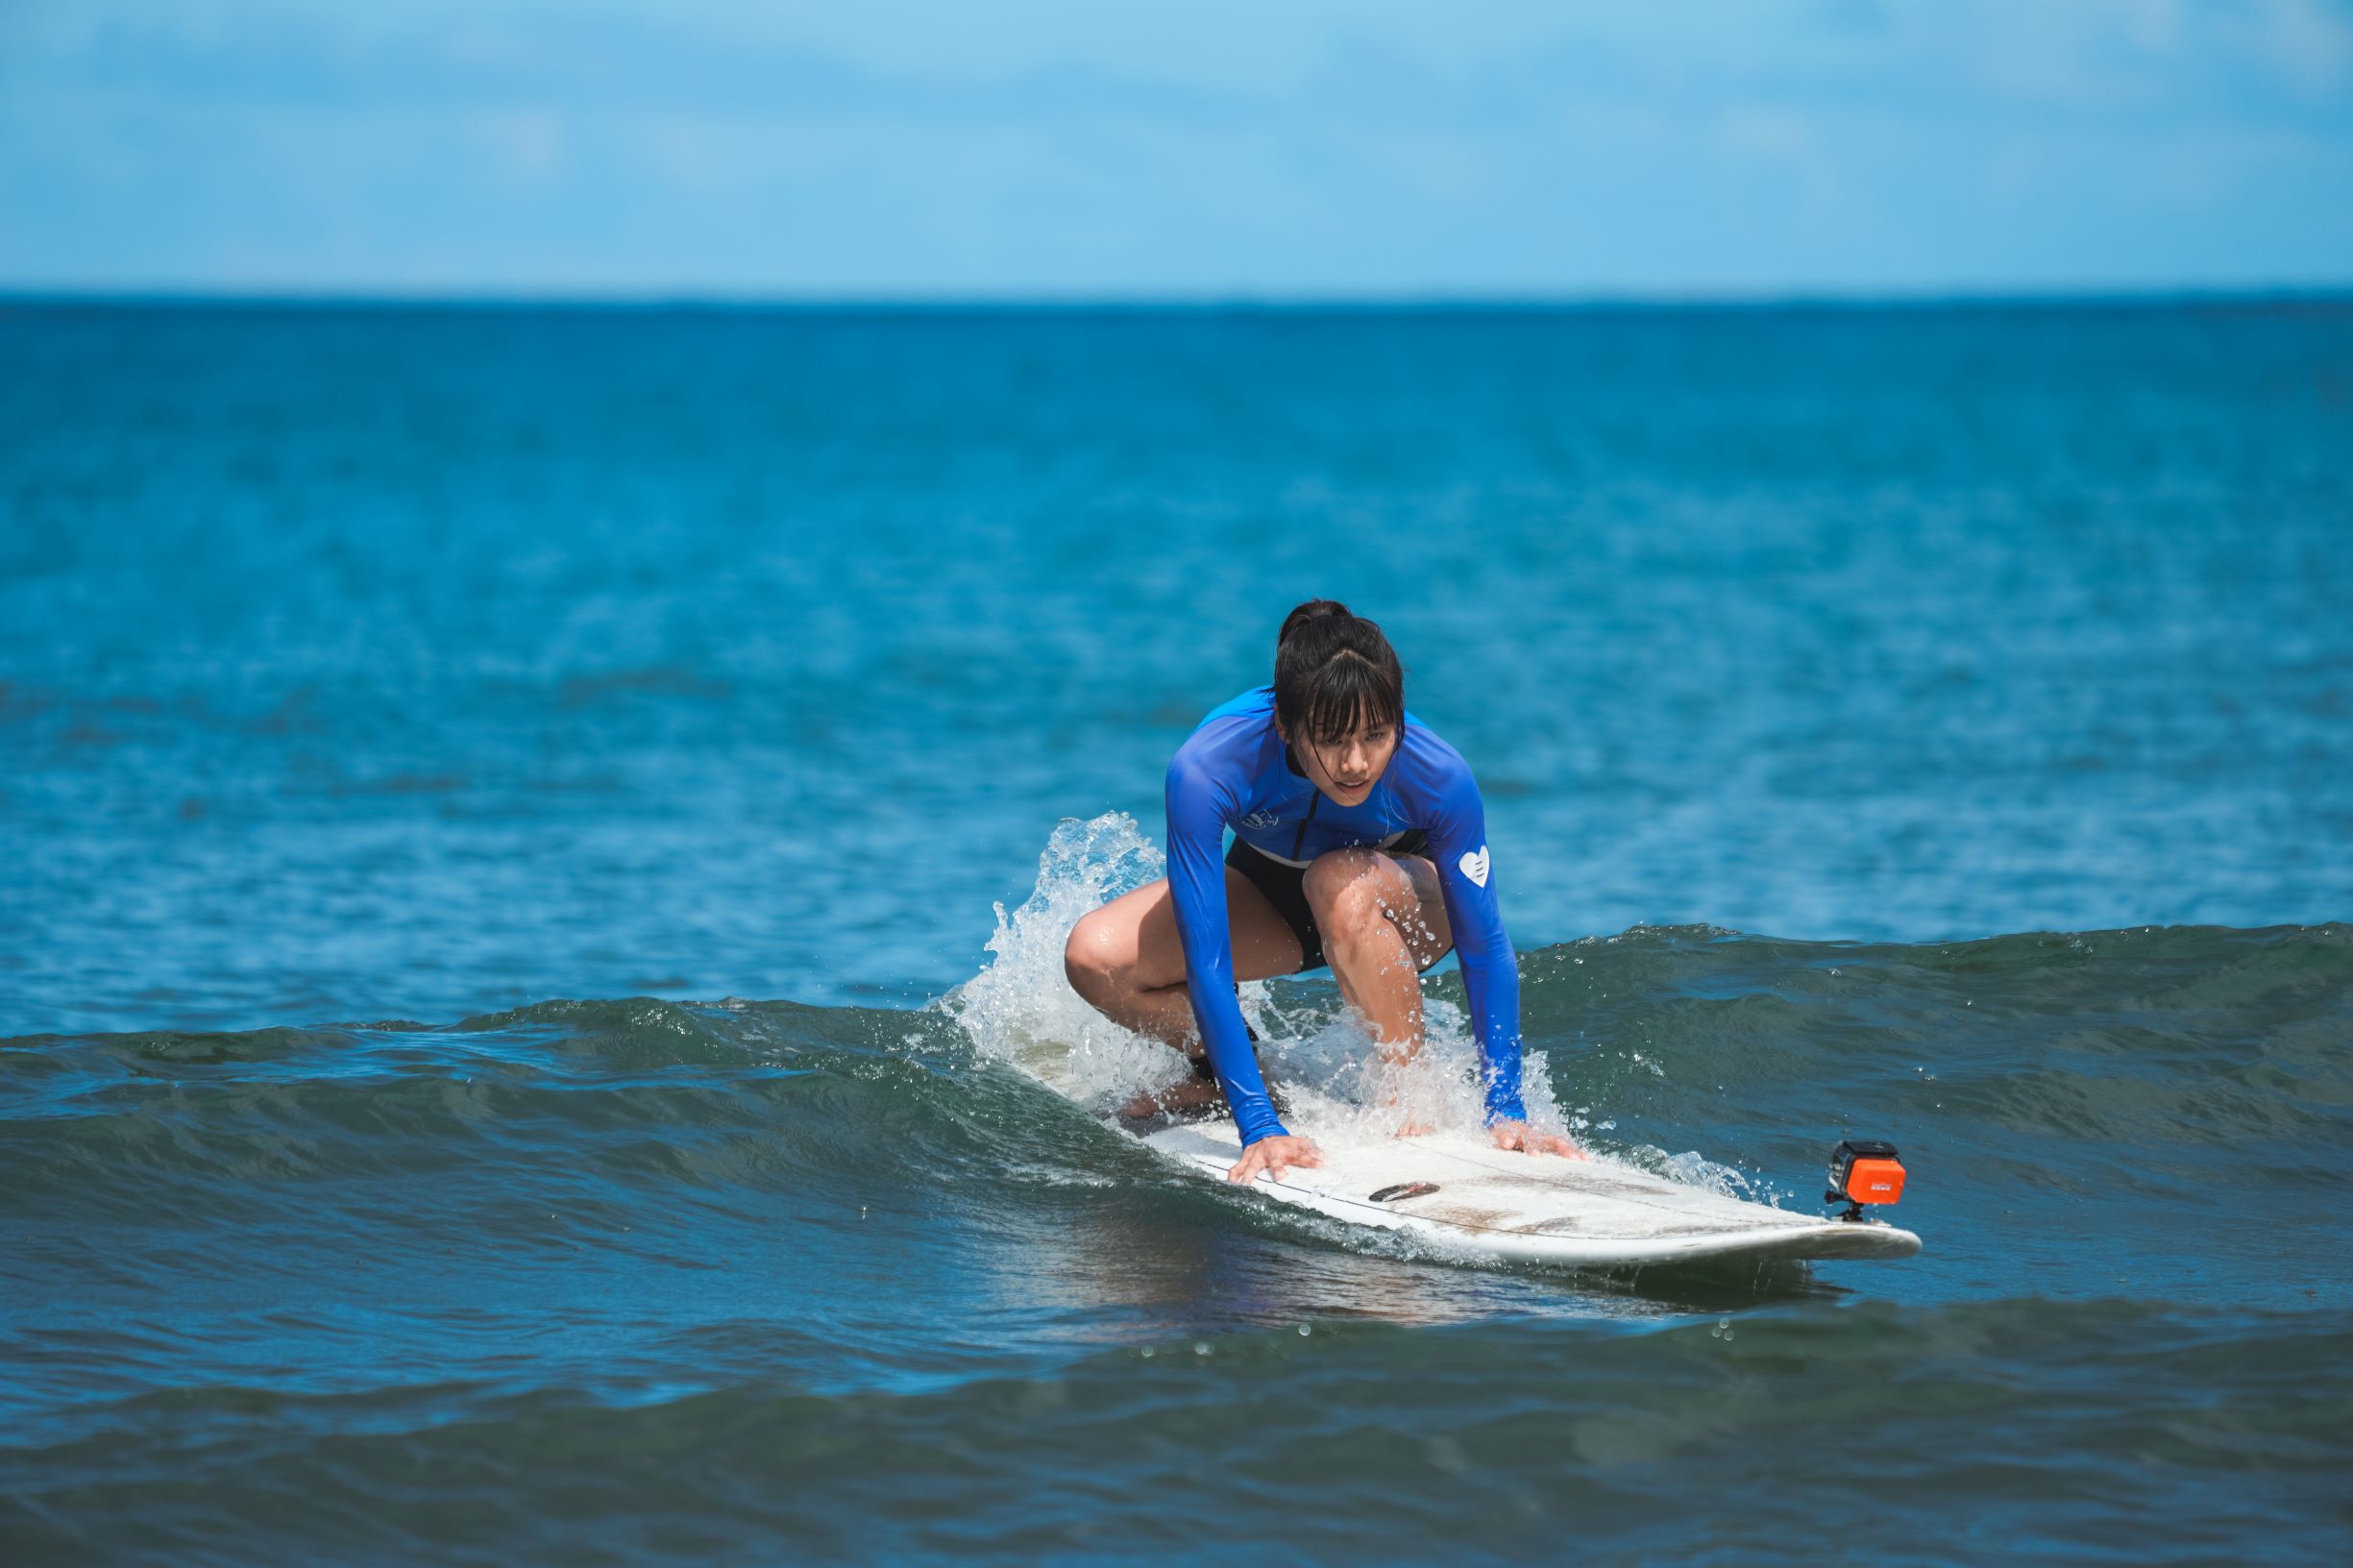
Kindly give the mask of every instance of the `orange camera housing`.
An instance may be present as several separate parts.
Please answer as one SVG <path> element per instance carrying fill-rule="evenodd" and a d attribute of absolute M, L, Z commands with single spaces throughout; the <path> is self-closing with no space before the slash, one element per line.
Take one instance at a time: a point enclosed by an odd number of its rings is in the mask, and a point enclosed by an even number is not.
<path fill-rule="evenodd" d="M 1828 1170 L 1828 1187 L 1823 1202 L 1851 1205 L 1844 1218 L 1858 1219 L 1863 1205 L 1892 1205 L 1900 1200 L 1905 1184 L 1905 1171 L 1893 1143 L 1871 1139 L 1844 1139 L 1832 1153 Z"/>

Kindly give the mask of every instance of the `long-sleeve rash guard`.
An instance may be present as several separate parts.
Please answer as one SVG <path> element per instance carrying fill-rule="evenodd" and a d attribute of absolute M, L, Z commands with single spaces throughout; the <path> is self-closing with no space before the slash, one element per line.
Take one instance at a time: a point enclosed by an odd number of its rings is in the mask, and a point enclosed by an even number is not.
<path fill-rule="evenodd" d="M 1385 845 L 1413 827 L 1425 831 L 1460 963 L 1483 1066 L 1486 1120 L 1526 1119 L 1520 1093 L 1519 990 L 1515 957 L 1499 916 L 1493 866 L 1485 839 L 1483 802 L 1468 766 L 1458 752 L 1407 712 L 1393 759 L 1363 803 L 1348 808 L 1334 803 L 1294 765 L 1274 723 L 1274 690 L 1266 686 L 1242 695 L 1210 713 L 1171 761 L 1165 787 L 1169 874 L 1196 1024 L 1245 1144 L 1286 1133 L 1264 1090 L 1236 996 L 1223 860 L 1224 829 L 1279 861 L 1303 867 L 1335 847 Z"/>

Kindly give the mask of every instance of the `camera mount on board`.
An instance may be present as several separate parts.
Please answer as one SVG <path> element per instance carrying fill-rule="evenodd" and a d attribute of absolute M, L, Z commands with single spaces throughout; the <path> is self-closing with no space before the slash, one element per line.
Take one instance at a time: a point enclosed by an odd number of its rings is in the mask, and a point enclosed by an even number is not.
<path fill-rule="evenodd" d="M 1865 1205 L 1893 1205 L 1900 1199 L 1906 1174 L 1893 1143 L 1873 1139 L 1850 1139 L 1841 1141 L 1832 1153 L 1828 1168 L 1828 1188 L 1822 1200 L 1826 1204 L 1848 1204 L 1847 1210 L 1836 1217 L 1846 1221 L 1861 1221 Z"/>

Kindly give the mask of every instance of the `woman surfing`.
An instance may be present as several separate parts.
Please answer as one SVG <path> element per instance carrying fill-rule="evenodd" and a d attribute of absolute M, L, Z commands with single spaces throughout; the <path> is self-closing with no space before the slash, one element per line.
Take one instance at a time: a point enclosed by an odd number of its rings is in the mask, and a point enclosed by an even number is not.
<path fill-rule="evenodd" d="M 1499 1148 L 1582 1157 L 1569 1139 L 1530 1128 L 1520 1094 L 1519 990 L 1515 957 L 1500 919 L 1480 793 L 1463 758 L 1404 708 L 1402 665 L 1378 626 L 1336 601 L 1317 600 L 1292 609 L 1279 633 L 1274 684 L 1245 693 L 1209 713 L 1170 763 L 1165 795 L 1169 874 L 1089 913 L 1066 944 L 1066 971 L 1079 994 L 1119 1025 L 1176 1046 L 1194 1059 L 1197 1081 L 1159 1095 L 1160 1110 L 1209 1102 L 1220 1091 L 1235 1116 L 1244 1152 L 1226 1175 L 1237 1184 L 1322 1162 L 1312 1140 L 1287 1133 L 1267 1094 L 1234 985 L 1330 966 L 1341 992 L 1391 1066 L 1409 1064 L 1422 1046 L 1424 1021 L 1418 976 L 1457 944 L 1482 1063 L 1485 1125 Z M 1237 839 L 1219 862 L 1226 829 Z"/>

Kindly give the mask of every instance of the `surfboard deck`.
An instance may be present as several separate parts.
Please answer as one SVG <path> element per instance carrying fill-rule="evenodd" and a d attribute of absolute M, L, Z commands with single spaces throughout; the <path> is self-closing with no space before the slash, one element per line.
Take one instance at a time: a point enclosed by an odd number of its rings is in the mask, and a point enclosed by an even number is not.
<path fill-rule="evenodd" d="M 1783 1260 L 1899 1259 L 1921 1251 L 1919 1236 L 1876 1220 L 1847 1221 L 1791 1213 L 1674 1182 L 1605 1158 L 1575 1160 L 1501 1150 L 1481 1137 L 1438 1132 L 1409 1139 L 1316 1139 L 1326 1161 L 1320 1167 L 1290 1167 L 1280 1182 L 1262 1172 L 1251 1188 L 1270 1199 L 1351 1224 L 1421 1234 L 1453 1250 L 1495 1258 L 1598 1266 L 1657 1263 L 1728 1257 Z M 1241 1153 L 1233 1122 L 1217 1119 L 1128 1132 L 1185 1168 L 1219 1181 Z"/>

